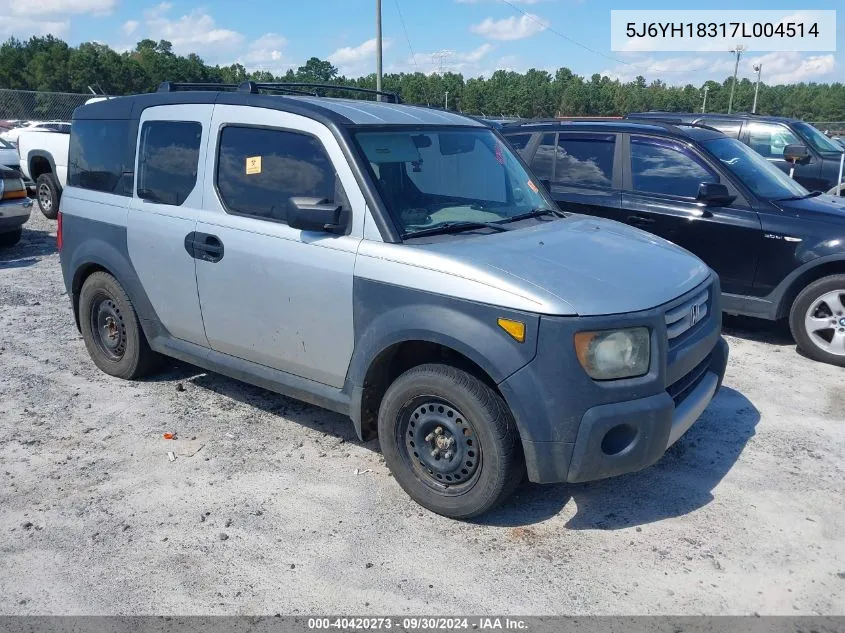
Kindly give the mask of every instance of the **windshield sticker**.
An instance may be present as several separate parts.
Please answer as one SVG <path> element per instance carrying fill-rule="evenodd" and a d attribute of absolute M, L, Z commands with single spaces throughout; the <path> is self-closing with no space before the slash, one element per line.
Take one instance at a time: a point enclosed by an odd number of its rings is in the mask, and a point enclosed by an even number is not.
<path fill-rule="evenodd" d="M 246 174 L 249 175 L 260 174 L 262 171 L 262 156 L 255 156 L 253 157 L 246 157 Z"/>
<path fill-rule="evenodd" d="M 535 193 L 539 193 L 539 191 L 538 187 L 534 184 L 532 180 L 529 180 L 527 183 L 528 187 Z"/>
<path fill-rule="evenodd" d="M 501 145 L 497 143 L 495 149 L 495 157 L 498 163 L 502 165 L 505 165 L 505 160 Z"/>

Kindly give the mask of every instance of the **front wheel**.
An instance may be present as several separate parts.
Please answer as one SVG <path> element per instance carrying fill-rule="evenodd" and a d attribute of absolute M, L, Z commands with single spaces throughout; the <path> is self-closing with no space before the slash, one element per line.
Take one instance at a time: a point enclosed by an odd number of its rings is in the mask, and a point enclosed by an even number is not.
<path fill-rule="evenodd" d="M 833 275 L 818 280 L 807 286 L 798 296 L 793 304 L 790 314 L 790 328 L 798 346 L 808 357 L 823 362 L 845 367 L 845 275 Z"/>
<path fill-rule="evenodd" d="M 56 219 L 59 210 L 60 190 L 58 183 L 52 173 L 40 174 L 36 181 L 36 196 L 39 207 L 45 217 L 49 219 Z"/>
<path fill-rule="evenodd" d="M 506 403 L 494 390 L 470 374 L 452 367 L 438 364 L 427 364 L 410 369 L 396 379 L 386 392 L 379 410 L 378 428 L 381 448 L 387 464 L 399 484 L 416 502 L 434 512 L 451 518 L 466 519 L 485 513 L 503 501 L 515 490 L 523 476 L 524 460 L 515 423 Z"/>

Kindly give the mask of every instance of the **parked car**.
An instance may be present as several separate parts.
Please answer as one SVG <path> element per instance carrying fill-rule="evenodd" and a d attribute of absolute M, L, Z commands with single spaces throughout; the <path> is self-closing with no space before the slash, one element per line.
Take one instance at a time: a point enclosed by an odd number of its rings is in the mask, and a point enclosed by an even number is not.
<path fill-rule="evenodd" d="M 693 124 L 672 125 L 655 120 L 651 122 L 552 122 L 507 126 L 502 132 L 531 165 L 536 176 L 549 184 L 552 197 L 562 210 L 609 218 L 647 230 L 685 248 L 703 259 L 721 277 L 725 312 L 773 320 L 789 317 L 794 338 L 804 354 L 824 362 L 845 365 L 845 200 L 809 191 L 740 142 L 715 130 Z"/>
<path fill-rule="evenodd" d="M 23 126 L 14 128 L 0 134 L 0 138 L 17 146 L 20 135 L 25 132 L 38 131 L 60 132 L 68 135 L 70 131 L 70 123 L 57 121 L 49 121 L 47 122 L 36 122 Z"/>
<path fill-rule="evenodd" d="M 22 226 L 29 220 L 32 202 L 27 196 L 26 188 L 20 175 L 17 171 L 4 168 L 0 165 L 0 247 L 9 247 L 18 243 L 22 234 Z"/>
<path fill-rule="evenodd" d="M 63 188 L 66 184 L 70 131 L 62 132 L 30 129 L 20 135 L 18 142 L 19 167 L 24 176 L 34 182 L 37 203 L 44 216 L 50 219 L 56 219 Z"/>
<path fill-rule="evenodd" d="M 18 153 L 16 147 L 9 142 L 0 138 L 0 168 L 13 168 L 17 171 L 19 160 Z"/>
<path fill-rule="evenodd" d="M 68 178 L 58 225 L 62 270 L 74 313 L 93 363 L 110 375 L 134 380 L 154 370 L 157 355 L 170 356 L 348 415 L 361 439 L 378 436 L 386 462 L 398 482 L 420 505 L 450 517 L 467 518 L 489 510 L 513 491 L 525 472 L 535 482 L 586 481 L 638 470 L 655 462 L 700 416 L 720 386 L 729 350 L 721 335 L 721 295 L 717 276 L 699 259 L 661 239 L 611 221 L 562 214 L 500 135 L 477 121 L 451 113 L 393 103 L 266 94 L 291 89 L 282 84 L 247 84 L 235 91 L 211 92 L 166 84 L 158 93 L 118 98 L 77 108 L 73 120 Z"/>
<path fill-rule="evenodd" d="M 625 119 L 655 119 L 673 123 L 697 123 L 709 126 L 743 142 L 787 174 L 794 168 L 793 178 L 810 190 L 836 194 L 840 172 L 840 163 L 843 149 L 811 124 L 793 118 L 764 116 L 749 114 L 714 114 L 647 112 L 628 114 Z M 808 151 L 806 158 L 794 165 L 784 158 L 784 149 L 790 145 L 804 145 Z M 839 188 L 838 195 L 845 195 L 845 190 Z"/>

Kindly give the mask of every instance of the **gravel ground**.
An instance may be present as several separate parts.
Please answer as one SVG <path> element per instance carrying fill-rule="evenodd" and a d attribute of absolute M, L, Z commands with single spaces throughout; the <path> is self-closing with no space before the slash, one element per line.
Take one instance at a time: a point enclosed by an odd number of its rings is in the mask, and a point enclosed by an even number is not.
<path fill-rule="evenodd" d="M 405 613 L 614 614 L 845 614 L 845 370 L 815 363 L 800 356 L 781 328 L 748 320 L 731 320 L 726 324 L 732 355 L 724 387 L 699 423 L 655 466 L 639 473 L 587 485 L 522 486 L 509 504 L 475 523 L 458 523 L 426 512 L 409 500 L 388 473 L 374 442 L 358 443 L 348 419 L 175 362 L 163 375 L 144 382 L 124 382 L 104 375 L 91 363 L 72 320 L 55 249 L 55 225 L 35 212 L 19 245 L 0 254 L 0 614 L 401 614 Z M 163 440 L 164 432 L 177 433 L 177 440 Z"/>

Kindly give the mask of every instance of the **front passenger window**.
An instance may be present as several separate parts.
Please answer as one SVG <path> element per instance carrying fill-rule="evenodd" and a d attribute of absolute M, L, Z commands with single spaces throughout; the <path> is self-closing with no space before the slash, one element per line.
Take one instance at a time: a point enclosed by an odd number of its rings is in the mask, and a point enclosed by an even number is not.
<path fill-rule="evenodd" d="M 719 179 L 696 155 L 681 144 L 659 139 L 631 136 L 631 173 L 633 190 L 641 192 L 664 194 L 688 198 L 696 198 L 701 183 L 708 182 L 718 183 Z"/>
<path fill-rule="evenodd" d="M 344 196 L 331 161 L 319 140 L 312 136 L 295 132 L 252 127 L 226 126 L 220 135 L 216 183 L 222 201 L 228 212 L 286 223 L 291 206 L 290 197 L 315 197 L 342 203 Z"/>

